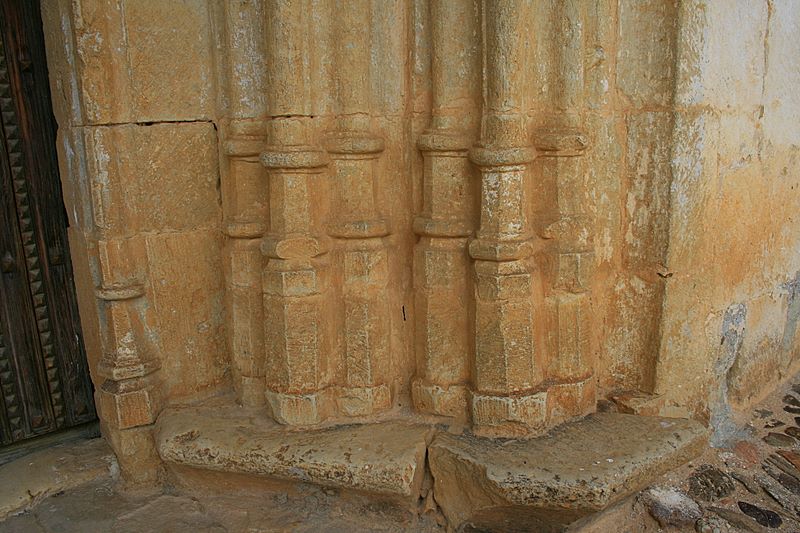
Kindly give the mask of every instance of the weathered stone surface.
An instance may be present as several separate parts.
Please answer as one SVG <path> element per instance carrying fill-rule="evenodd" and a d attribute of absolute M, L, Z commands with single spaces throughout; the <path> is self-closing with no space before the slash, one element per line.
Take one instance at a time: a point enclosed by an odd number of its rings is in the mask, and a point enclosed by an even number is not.
<path fill-rule="evenodd" d="M 418 497 L 424 470 L 425 452 L 430 433 L 429 427 L 399 422 L 389 422 L 298 431 L 289 430 L 271 421 L 265 416 L 234 407 L 218 407 L 170 409 L 161 414 L 157 427 L 158 450 L 163 460 L 170 464 L 225 471 L 367 491 L 412 500 Z"/>
<path fill-rule="evenodd" d="M 702 516 L 702 512 L 698 504 L 684 493 L 674 488 L 653 487 L 643 492 L 642 497 L 648 507 L 649 511 L 662 527 L 671 526 L 691 526 Z"/>
<path fill-rule="evenodd" d="M 625 0 L 619 3 L 620 28 L 619 33 L 620 42 L 617 54 L 617 85 L 627 99 L 636 107 L 666 106 L 670 103 L 675 64 L 674 50 L 675 28 L 677 21 L 675 4 L 658 0 Z M 641 34 L 647 34 L 651 37 L 646 41 L 641 40 Z"/>
<path fill-rule="evenodd" d="M 704 465 L 691 475 L 689 479 L 689 494 L 694 497 L 706 501 L 712 501 L 729 496 L 734 491 L 735 487 L 734 483 L 730 476 L 724 472 L 710 465 Z"/>
<path fill-rule="evenodd" d="M 771 528 L 778 528 L 783 522 L 779 515 L 773 511 L 756 506 L 747 502 L 739 501 L 738 505 L 741 510 L 761 525 Z"/>
<path fill-rule="evenodd" d="M 701 451 L 706 442 L 706 431 L 699 423 L 687 420 L 605 413 L 598 413 L 576 422 L 569 423 L 544 437 L 528 440 L 500 441 L 475 437 L 438 434 L 429 447 L 429 463 L 435 482 L 435 497 L 452 525 L 468 522 L 489 527 L 505 513 L 515 513 L 515 524 L 529 518 L 529 527 L 554 527 L 553 523 L 565 524 L 605 507 L 640 488 L 656 476 L 690 459 Z"/>
<path fill-rule="evenodd" d="M 152 305 L 158 330 L 170 333 L 157 336 L 162 356 L 162 381 L 166 395 L 173 398 L 189 396 L 208 389 L 223 381 L 227 363 L 224 353 L 225 336 L 222 268 L 220 251 L 222 246 L 218 232 L 200 229 L 196 231 L 153 234 L 146 237 L 147 259 L 149 263 L 149 282 Z"/>
<path fill-rule="evenodd" d="M 198 0 L 176 3 L 153 0 L 128 0 L 112 3 L 95 0 L 82 0 L 73 4 L 71 25 L 76 37 L 76 54 L 80 72 L 85 124 L 92 124 L 201 119 L 210 116 L 214 97 L 213 86 L 212 26 L 208 3 Z"/>
<path fill-rule="evenodd" d="M 109 475 L 117 469 L 115 458 L 105 441 L 101 439 L 79 441 L 53 446 L 0 466 L 0 479 L 5 480 L 0 485 L 0 520 L 8 515 L 25 510 L 50 495 Z"/>
<path fill-rule="evenodd" d="M 769 432 L 763 439 L 766 443 L 772 446 L 779 447 L 785 447 L 790 448 L 796 445 L 798 441 L 792 437 L 781 433 Z"/>
<path fill-rule="evenodd" d="M 465 420 L 482 435 L 529 437 L 596 409 L 597 400 L 622 391 L 647 391 L 618 401 L 620 411 L 710 419 L 719 439 L 732 438 L 732 406 L 746 406 L 790 372 L 800 350 L 800 271 L 797 170 L 797 1 L 501 1 L 497 2 L 388 0 L 365 9 L 318 1 L 231 2 L 132 0 L 54 0 L 43 5 L 63 179 L 85 338 L 108 438 L 132 457 L 122 471 L 133 476 L 137 464 L 154 468 L 140 479 L 158 479 L 147 430 L 163 407 L 234 388 L 239 401 L 288 426 L 339 423 L 399 407 Z M 123 382 L 122 374 L 138 369 L 149 382 Z"/>
<path fill-rule="evenodd" d="M 211 517 L 206 514 L 202 505 L 192 498 L 167 495 L 163 495 L 136 509 L 117 517 L 112 527 L 114 531 L 121 533 L 136 533 L 147 530 L 153 532 L 183 532 L 188 533 L 196 531 L 202 531 L 212 533 L 224 533 L 228 530 Z"/>
<path fill-rule="evenodd" d="M 94 224 L 106 236 L 127 236 L 139 231 L 164 231 L 185 230 L 216 223 L 220 213 L 217 189 L 217 166 L 216 139 L 213 124 L 206 122 L 196 123 L 177 123 L 88 127 L 83 130 L 91 192 L 91 198 Z"/>

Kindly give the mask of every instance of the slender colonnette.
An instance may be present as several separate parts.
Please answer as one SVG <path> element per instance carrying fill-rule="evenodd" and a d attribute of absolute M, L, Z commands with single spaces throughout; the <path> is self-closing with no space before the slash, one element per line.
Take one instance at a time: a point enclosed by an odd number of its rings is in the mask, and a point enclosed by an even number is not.
<path fill-rule="evenodd" d="M 322 261 L 327 251 L 325 242 L 322 238 L 324 186 L 328 156 L 315 142 L 317 121 L 312 109 L 314 90 L 312 70 L 311 34 L 308 30 L 312 21 L 310 0 L 268 0 L 266 12 L 267 105 L 268 109 L 267 146 L 261 154 L 261 161 L 269 174 L 269 229 L 262 242 L 262 251 L 268 260 L 263 275 L 265 341 L 267 348 L 265 372 L 267 400 L 273 416 L 278 422 L 293 425 L 310 425 L 319 423 L 331 415 L 328 363 L 327 359 L 329 338 L 325 309 L 327 281 Z"/>
<path fill-rule="evenodd" d="M 336 72 L 336 90 L 337 114 L 334 130 L 325 137 L 325 147 L 332 159 L 332 185 L 331 220 L 327 231 L 335 242 L 337 279 L 341 279 L 339 313 L 343 315 L 343 383 L 337 388 L 336 399 L 339 414 L 346 416 L 364 416 L 389 408 L 392 403 L 390 384 L 391 372 L 390 326 L 388 305 L 389 259 L 385 238 L 389 233 L 388 221 L 380 214 L 376 194 L 376 166 L 384 147 L 384 140 L 373 131 L 370 122 L 370 2 L 342 2 L 336 3 L 337 19 L 333 26 L 335 32 L 333 53 Z"/>
<path fill-rule="evenodd" d="M 224 231 L 227 237 L 227 310 L 232 372 L 238 401 L 243 405 L 254 407 L 263 406 L 265 401 L 264 367 L 265 361 L 264 328 L 264 313 L 261 280 L 263 261 L 260 245 L 265 232 L 266 213 L 265 168 L 259 163 L 259 155 L 265 143 L 263 98 L 259 98 L 264 81 L 260 62 L 256 60 L 261 50 L 260 30 L 263 19 L 262 2 L 225 2 L 225 19 L 228 45 L 227 84 L 230 118 L 227 124 L 226 139 L 223 146 L 227 162 L 224 184 Z"/>
<path fill-rule="evenodd" d="M 415 407 L 421 411 L 445 416 L 466 417 L 471 363 L 473 348 L 470 317 L 473 304 L 468 241 L 474 230 L 477 179 L 468 157 L 469 148 L 475 142 L 480 94 L 480 61 L 479 4 L 474 0 L 430 0 L 432 44 L 432 118 L 428 128 L 419 139 L 418 146 L 424 157 L 423 192 L 423 210 L 414 220 L 414 230 L 420 237 L 415 250 L 414 277 L 415 283 L 417 376 L 411 385 Z"/>
<path fill-rule="evenodd" d="M 469 251 L 475 262 L 475 358 L 471 407 L 474 430 L 479 434 L 503 436 L 526 434 L 544 429 L 546 421 L 546 392 L 542 390 L 543 372 L 537 353 L 540 347 L 536 346 L 534 297 L 538 275 L 531 259 L 536 243 L 528 216 L 527 184 L 535 151 L 528 138 L 523 98 L 525 27 L 531 8 L 529 0 L 511 0 L 500 2 L 485 0 L 483 4 L 483 109 L 480 141 L 470 150 L 470 156 L 481 172 L 480 223 L 475 239 L 470 242 Z"/>
<path fill-rule="evenodd" d="M 594 261 L 592 222 L 590 218 L 591 194 L 584 155 L 589 142 L 583 123 L 584 91 L 584 38 L 583 31 L 585 2 L 578 0 L 563 0 L 555 6 L 555 25 L 559 29 L 556 55 L 557 89 L 556 111 L 547 127 L 535 133 L 535 142 L 541 158 L 543 172 L 551 174 L 556 183 L 557 207 L 556 220 L 543 229 L 542 237 L 548 241 L 548 295 L 546 300 L 549 347 L 548 379 L 552 383 L 548 390 L 548 425 L 554 425 L 570 418 L 591 412 L 595 406 L 594 366 L 590 338 L 590 307 L 589 293 Z"/>

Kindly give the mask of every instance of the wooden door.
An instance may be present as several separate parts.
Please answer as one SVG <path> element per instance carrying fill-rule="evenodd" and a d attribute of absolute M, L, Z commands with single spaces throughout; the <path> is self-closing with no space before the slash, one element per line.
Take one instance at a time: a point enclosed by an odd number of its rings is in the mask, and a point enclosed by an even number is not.
<path fill-rule="evenodd" d="M 0 446 L 90 421 L 96 418 L 77 310 L 67 237 L 68 221 L 63 204 L 56 155 L 56 126 L 51 106 L 39 2 L 28 0 L 0 0 Z"/>

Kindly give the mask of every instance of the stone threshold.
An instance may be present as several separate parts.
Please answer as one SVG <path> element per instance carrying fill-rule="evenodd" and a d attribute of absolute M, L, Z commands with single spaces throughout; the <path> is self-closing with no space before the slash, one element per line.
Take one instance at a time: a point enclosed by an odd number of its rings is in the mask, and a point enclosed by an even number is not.
<path fill-rule="evenodd" d="M 432 475 L 434 500 L 454 529 L 469 523 L 476 529 L 503 531 L 560 531 L 573 522 L 604 509 L 647 486 L 659 476 L 699 455 L 707 444 L 707 429 L 696 421 L 602 412 L 561 426 L 543 437 L 528 439 L 485 439 L 466 433 L 458 435 L 438 430 L 437 426 L 399 419 L 310 430 L 293 430 L 275 423 L 265 415 L 234 406 L 209 405 L 165 409 L 155 426 L 158 452 L 168 467 L 178 470 L 186 467 L 290 482 L 309 483 L 381 495 L 415 505 L 429 486 L 422 480 Z"/>
<path fill-rule="evenodd" d="M 433 436 L 432 426 L 398 421 L 387 421 L 368 424 L 337 426 L 311 430 L 290 429 L 273 421 L 265 415 L 233 405 L 225 406 L 215 405 L 166 409 L 160 416 L 156 426 L 156 440 L 159 454 L 165 463 L 241 474 L 248 474 L 286 481 L 303 482 L 416 500 L 421 491 L 427 446 Z"/>

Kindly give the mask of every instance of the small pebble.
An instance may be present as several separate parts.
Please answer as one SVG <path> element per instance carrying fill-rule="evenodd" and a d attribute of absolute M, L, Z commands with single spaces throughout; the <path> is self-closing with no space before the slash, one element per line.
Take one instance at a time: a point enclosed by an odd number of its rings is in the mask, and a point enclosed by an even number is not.
<path fill-rule="evenodd" d="M 659 523 L 662 527 L 669 526 L 685 526 L 695 524 L 702 516 L 702 512 L 697 503 L 684 493 L 674 488 L 652 487 L 642 493 L 642 497 L 650 513 Z"/>
<path fill-rule="evenodd" d="M 794 438 L 784 434 L 780 433 L 770 432 L 764 438 L 763 436 L 763 441 L 772 446 L 777 447 L 793 447 L 797 442 Z"/>
<path fill-rule="evenodd" d="M 690 476 L 688 481 L 689 493 L 692 497 L 709 502 L 726 497 L 733 493 L 735 489 L 735 485 L 733 479 L 723 471 L 711 465 L 703 465 Z"/>
<path fill-rule="evenodd" d="M 695 530 L 699 533 L 721 533 L 725 530 L 726 522 L 722 519 L 716 516 L 707 516 L 699 519 L 695 525 Z"/>
<path fill-rule="evenodd" d="M 800 407 L 800 400 L 799 400 L 794 396 L 790 394 L 786 394 L 783 398 L 783 402 L 788 405 L 790 405 L 796 407 Z"/>
<path fill-rule="evenodd" d="M 779 450 L 777 453 L 786 460 L 793 465 L 796 469 L 800 470 L 800 454 L 791 451 L 785 450 Z"/>
<path fill-rule="evenodd" d="M 773 511 L 756 506 L 747 502 L 739 501 L 738 505 L 741 511 L 752 518 L 761 525 L 770 528 L 779 528 L 782 524 L 782 520 L 778 514 Z"/>

